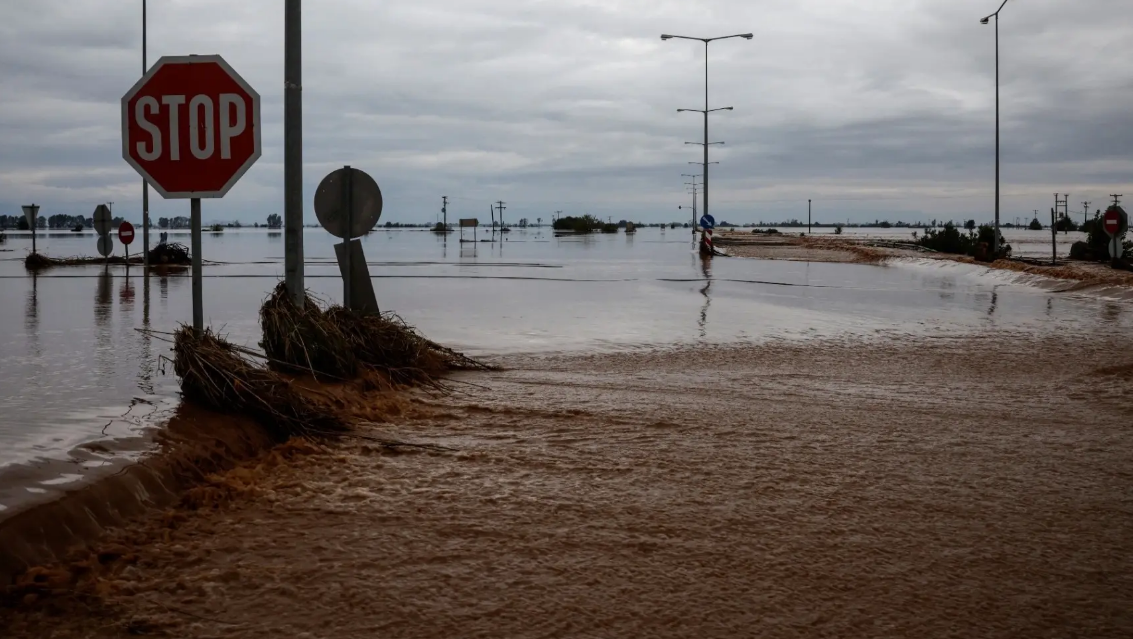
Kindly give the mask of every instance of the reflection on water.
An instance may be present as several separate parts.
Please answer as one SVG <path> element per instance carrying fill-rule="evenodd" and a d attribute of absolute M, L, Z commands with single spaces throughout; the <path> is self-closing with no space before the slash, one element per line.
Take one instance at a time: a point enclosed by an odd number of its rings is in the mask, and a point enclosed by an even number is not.
<path fill-rule="evenodd" d="M 707 315 L 711 300 L 709 293 L 712 283 L 711 274 L 712 256 L 703 256 L 700 258 L 701 266 L 701 273 L 705 279 L 705 283 L 704 287 L 700 289 L 700 293 L 705 299 L 703 306 L 700 312 L 699 326 L 700 330 L 700 337 L 704 339 L 707 335 Z"/>
<path fill-rule="evenodd" d="M 42 354 L 39 331 L 38 284 L 38 276 L 34 271 L 31 276 L 31 287 L 29 290 L 25 307 L 25 319 L 24 324 L 29 343 L 32 356 L 38 359 Z"/>

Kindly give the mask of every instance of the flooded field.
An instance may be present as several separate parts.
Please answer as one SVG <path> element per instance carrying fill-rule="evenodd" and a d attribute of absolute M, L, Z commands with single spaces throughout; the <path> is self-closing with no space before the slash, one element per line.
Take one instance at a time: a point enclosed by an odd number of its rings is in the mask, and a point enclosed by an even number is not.
<path fill-rule="evenodd" d="M 621 351 L 697 343 L 741 344 L 849 336 L 865 339 L 975 334 L 991 330 L 1035 334 L 1079 334 L 1127 330 L 1133 323 L 1130 304 L 1085 293 L 1059 293 L 1060 284 L 966 265 L 908 262 L 879 266 L 718 259 L 706 265 L 694 255 L 687 229 L 642 230 L 634 236 L 555 237 L 549 230 L 516 230 L 503 242 L 460 243 L 455 234 L 446 239 L 421 231 L 378 231 L 364 238 L 365 247 L 380 305 L 396 312 L 438 341 L 487 358 L 514 353 Z M 0 254 L 0 382 L 0 413 L 0 513 L 47 498 L 93 472 L 106 471 L 146 447 L 144 432 L 166 418 L 177 402 L 176 380 L 160 364 L 170 345 L 159 335 L 192 318 L 188 272 L 142 277 L 139 268 L 66 267 L 29 275 L 22 263 L 28 238 L 13 234 Z M 236 342 L 254 346 L 258 339 L 257 306 L 282 275 L 282 233 L 231 229 L 205 237 L 205 318 Z M 330 237 L 320 229 L 306 232 L 307 286 L 326 299 L 339 299 L 341 290 Z M 39 250 L 51 256 L 92 255 L 92 234 L 40 233 Z M 188 235 L 174 232 L 170 240 L 188 242 Z"/>

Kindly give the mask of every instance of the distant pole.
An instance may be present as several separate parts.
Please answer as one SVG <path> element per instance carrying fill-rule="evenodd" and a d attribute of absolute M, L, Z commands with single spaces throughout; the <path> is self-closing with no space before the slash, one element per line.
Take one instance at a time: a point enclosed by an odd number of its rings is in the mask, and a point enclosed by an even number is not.
<path fill-rule="evenodd" d="M 503 233 L 504 225 L 503 217 L 503 213 L 506 208 L 505 206 L 505 202 L 499 201 L 495 204 L 497 204 L 499 212 L 499 219 L 501 231 L 501 235 Z"/>
<path fill-rule="evenodd" d="M 1090 203 L 1089 201 L 1084 201 L 1083 204 L 1084 208 L 1084 212 L 1083 225 L 1087 224 L 1088 218 L 1088 210 Z"/>
<path fill-rule="evenodd" d="M 142 232 L 143 238 L 142 242 L 143 254 L 143 272 L 148 276 L 149 256 L 149 208 L 148 183 L 143 177 L 143 192 L 142 205 L 143 209 Z M 144 77 L 147 70 L 147 0 L 142 0 L 142 73 Z"/>
<path fill-rule="evenodd" d="M 808 199 L 808 234 L 812 233 L 811 210 L 811 199 Z"/>
<path fill-rule="evenodd" d="M 1124 196 L 1121 194 L 1111 194 L 1111 197 L 1114 198 L 1113 206 L 1120 206 L 1120 198 Z"/>
<path fill-rule="evenodd" d="M 284 251 L 285 265 L 285 283 L 293 303 L 299 306 L 305 304 L 303 251 L 303 180 L 302 99 L 302 49 L 301 0 L 285 0 L 285 43 L 284 166 L 285 201 L 284 205 L 285 241 Z"/>
<path fill-rule="evenodd" d="M 447 233 L 447 202 L 448 196 L 442 196 L 443 202 L 442 206 L 443 222 L 443 230 Z"/>
<path fill-rule="evenodd" d="M 1057 230 L 1055 220 L 1056 213 L 1054 207 L 1051 210 L 1051 222 L 1052 244 L 1052 265 L 1056 265 L 1057 249 Z"/>
<path fill-rule="evenodd" d="M 201 203 L 200 198 L 191 198 L 191 225 L 192 280 L 193 326 L 198 336 L 203 332 L 203 304 L 202 281 L 202 259 L 201 252 L 202 248 L 201 229 Z"/>

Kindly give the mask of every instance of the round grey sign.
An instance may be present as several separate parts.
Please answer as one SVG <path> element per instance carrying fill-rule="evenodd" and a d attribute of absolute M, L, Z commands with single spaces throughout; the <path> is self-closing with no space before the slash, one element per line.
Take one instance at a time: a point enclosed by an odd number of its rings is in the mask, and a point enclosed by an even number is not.
<path fill-rule="evenodd" d="M 113 252 L 114 246 L 112 238 L 108 235 L 100 235 L 97 240 L 97 249 L 100 255 L 104 257 L 108 256 Z"/>
<path fill-rule="evenodd" d="M 363 235 L 374 228 L 381 216 L 383 205 L 382 195 L 378 186 L 371 176 L 361 170 L 345 167 L 329 174 L 319 183 L 314 199 L 314 209 L 320 225 L 334 236 L 344 239 L 352 239 Z"/>

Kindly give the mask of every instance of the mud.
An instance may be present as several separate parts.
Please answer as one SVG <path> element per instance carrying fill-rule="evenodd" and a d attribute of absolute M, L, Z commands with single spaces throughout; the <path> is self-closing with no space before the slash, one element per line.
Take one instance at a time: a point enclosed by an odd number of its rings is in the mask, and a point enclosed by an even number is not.
<path fill-rule="evenodd" d="M 874 245 L 878 240 L 825 236 L 793 237 L 788 235 L 748 237 L 724 233 L 723 241 L 717 242 L 728 247 L 729 254 L 739 257 L 766 259 L 784 259 L 819 262 L 880 263 L 893 259 L 929 259 L 979 265 L 990 268 L 1076 282 L 1083 286 L 1133 289 L 1133 272 L 1115 269 L 1105 263 L 1060 259 L 1056 265 L 1046 265 L 1003 258 L 990 263 L 978 261 L 968 256 L 915 250 L 896 246 Z"/>
<path fill-rule="evenodd" d="M 398 418 L 362 435 L 410 439 L 455 448 L 459 451 L 394 453 L 361 438 L 322 447 L 296 442 L 213 477 L 211 497 L 185 503 L 107 541 L 112 550 L 90 556 L 80 566 L 47 568 L 38 577 L 83 596 L 33 597 L 0 614 L 0 636 L 111 637 L 145 633 L 181 637 L 1005 637 L 1133 637 L 1133 437 L 1133 407 L 1126 394 L 1132 362 L 1128 341 L 1035 339 L 990 333 L 983 337 L 883 343 L 817 342 L 670 350 L 586 357 L 512 357 L 508 372 L 468 375 L 465 394 L 407 399 Z"/>

